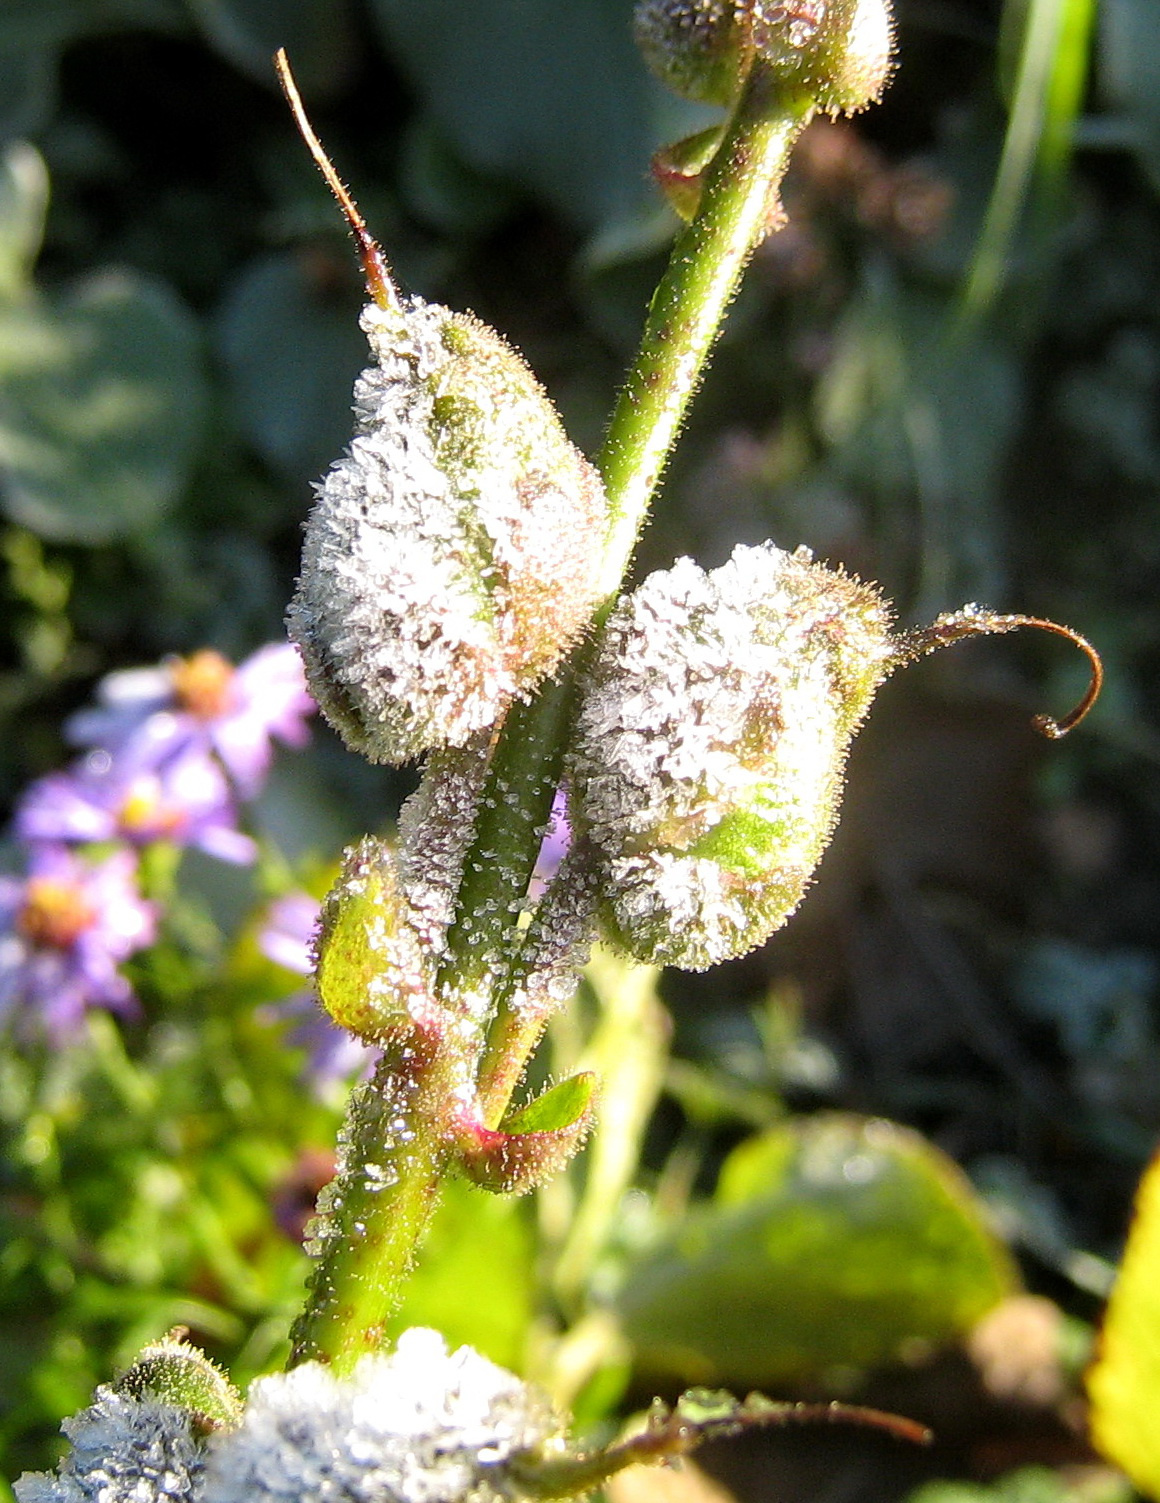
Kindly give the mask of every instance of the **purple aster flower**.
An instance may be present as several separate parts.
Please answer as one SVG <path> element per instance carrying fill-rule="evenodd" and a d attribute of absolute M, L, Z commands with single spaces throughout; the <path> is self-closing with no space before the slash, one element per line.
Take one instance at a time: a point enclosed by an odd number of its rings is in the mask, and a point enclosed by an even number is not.
<path fill-rule="evenodd" d="M 287 1041 L 306 1050 L 307 1060 L 305 1074 L 318 1094 L 324 1098 L 369 1072 L 380 1052 L 364 1044 L 331 1021 L 320 1008 L 312 992 L 304 989 L 293 993 L 270 1010 L 274 1016 L 293 1022 Z M 273 902 L 268 910 L 267 921 L 258 936 L 259 947 L 269 960 L 303 977 L 314 971 L 313 948 L 320 909 L 319 901 L 303 892 L 289 892 Z"/>
<path fill-rule="evenodd" d="M 244 865 L 254 860 L 258 850 L 253 840 L 236 829 L 236 813 L 229 783 L 216 759 L 192 744 L 155 769 L 123 767 L 105 750 L 93 751 L 71 771 L 51 774 L 32 783 L 18 802 L 14 831 L 22 841 L 68 844 L 122 840 L 138 846 L 161 840 L 196 846 L 221 859 Z"/>
<path fill-rule="evenodd" d="M 567 794 L 562 786 L 557 788 L 551 808 L 548 825 L 543 838 L 529 885 L 529 900 L 538 901 L 548 884 L 555 875 L 571 844 L 572 835 L 567 816 Z"/>
<path fill-rule="evenodd" d="M 154 768 L 192 746 L 217 754 L 241 797 L 252 798 L 259 790 L 270 765 L 272 737 L 292 746 L 304 745 L 309 735 L 306 719 L 316 707 L 307 689 L 298 651 L 289 643 L 274 643 L 259 649 L 236 668 L 214 649 L 203 649 L 186 658 L 173 658 L 152 669 L 129 670 L 108 675 L 98 688 L 98 708 L 74 715 L 66 728 L 75 744 L 104 748 L 125 767 Z"/>
<path fill-rule="evenodd" d="M 42 845 L 33 849 L 26 878 L 0 877 L 0 1024 L 20 1033 L 45 1035 L 57 1043 L 75 1033 L 87 1007 L 100 1006 L 125 1014 L 136 1006 L 132 990 L 117 968 L 123 960 L 154 941 L 156 919 L 155 906 L 142 900 L 135 884 L 136 856 L 124 849 L 93 865 L 61 847 Z"/>

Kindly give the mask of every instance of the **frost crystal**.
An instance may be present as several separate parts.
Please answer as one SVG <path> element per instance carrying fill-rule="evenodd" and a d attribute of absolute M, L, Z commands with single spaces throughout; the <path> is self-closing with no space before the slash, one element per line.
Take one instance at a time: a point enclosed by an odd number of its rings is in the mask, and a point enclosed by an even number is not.
<path fill-rule="evenodd" d="M 688 558 L 650 577 L 616 609 L 586 689 L 571 766 L 576 820 L 598 851 L 608 892 L 608 916 L 616 935 L 640 961 L 700 969 L 753 948 L 785 921 L 800 900 L 833 828 L 846 746 L 893 660 L 886 608 L 875 590 L 813 562 L 805 549 L 790 554 L 769 545 L 737 548 L 726 564 L 708 575 Z"/>
<path fill-rule="evenodd" d="M 256 1381 L 240 1428 L 213 1441 L 206 1477 L 204 1503 L 336 1503 L 347 1499 L 370 1503 L 487 1503 L 520 1495 L 504 1465 L 517 1453 L 536 1452 L 556 1436 L 557 1424 L 549 1408 L 516 1378 L 465 1346 L 450 1354 L 437 1332 L 415 1328 L 401 1337 L 394 1355 L 363 1357 L 350 1380 L 338 1379 L 323 1365 L 308 1362 L 286 1374 Z"/>
<path fill-rule="evenodd" d="M 253 1383 L 240 1425 L 196 1440 L 189 1413 L 167 1404 L 122 1396 L 108 1388 L 98 1389 L 95 1404 L 62 1426 L 74 1447 L 54 1473 L 27 1474 L 14 1485 L 18 1503 L 261 1503 L 510 1503 L 526 1494 L 508 1465 L 515 1458 L 552 1456 L 563 1449 L 559 1420 L 542 1397 L 467 1346 L 449 1353 L 441 1336 L 432 1330 L 414 1329 L 402 1334 L 393 1355 L 363 1357 L 349 1378 L 337 1378 L 327 1367 L 313 1362 Z"/>
<path fill-rule="evenodd" d="M 134 1399 L 100 1386 L 93 1405 L 62 1424 L 62 1429 L 72 1442 L 73 1450 L 58 1464 L 57 1473 L 27 1473 L 13 1487 L 18 1503 L 144 1503 L 178 1503 L 198 1497 L 205 1451 L 193 1434 L 191 1416 L 185 1410 L 150 1399 Z"/>
<path fill-rule="evenodd" d="M 400 314 L 369 305 L 361 317 L 377 363 L 363 372 L 355 386 L 356 434 L 347 452 L 323 478 L 307 527 L 301 578 L 287 622 L 302 651 L 311 687 L 324 711 L 349 742 L 375 761 L 404 761 L 437 746 L 458 746 L 497 720 L 514 697 L 531 690 L 576 640 L 594 606 L 606 504 L 595 471 L 568 441 L 549 401 L 520 357 L 491 330 L 469 317 L 412 299 Z"/>

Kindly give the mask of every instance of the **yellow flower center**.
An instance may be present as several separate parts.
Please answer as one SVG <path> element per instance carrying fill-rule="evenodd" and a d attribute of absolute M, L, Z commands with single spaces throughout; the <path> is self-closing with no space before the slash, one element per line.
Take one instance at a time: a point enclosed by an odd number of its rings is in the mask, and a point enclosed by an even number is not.
<path fill-rule="evenodd" d="M 96 911 L 81 888 L 76 883 L 44 877 L 29 879 L 24 905 L 17 919 L 17 929 L 36 945 L 67 950 L 96 921 Z"/>
<path fill-rule="evenodd" d="M 171 669 L 172 679 L 176 696 L 181 707 L 202 721 L 216 719 L 228 711 L 233 704 L 235 669 L 221 654 L 212 649 L 203 649 L 186 658 L 178 659 Z"/>
<path fill-rule="evenodd" d="M 160 779 L 153 775 L 143 775 L 132 782 L 119 809 L 119 824 L 128 835 L 147 835 L 172 834 L 182 825 L 182 812 L 174 806 L 166 807 L 162 801 Z"/>

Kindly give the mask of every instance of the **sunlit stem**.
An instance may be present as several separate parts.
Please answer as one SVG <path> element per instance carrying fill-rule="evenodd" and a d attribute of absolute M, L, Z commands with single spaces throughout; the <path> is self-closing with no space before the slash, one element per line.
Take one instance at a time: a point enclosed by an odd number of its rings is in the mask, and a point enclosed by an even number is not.
<path fill-rule="evenodd" d="M 764 70 L 754 67 L 706 179 L 697 216 L 677 237 L 667 269 L 651 302 L 638 355 L 614 409 L 598 461 L 609 501 L 610 519 L 601 573 L 604 601 L 594 624 L 601 627 L 615 600 L 650 503 L 722 321 L 751 254 L 778 219 L 778 190 L 794 143 L 813 112 L 813 101 L 800 95 L 787 96 Z M 589 644 L 584 644 L 562 676 L 529 705 L 515 707 L 503 728 L 458 903 L 459 920 L 450 935 L 443 977 L 496 978 L 501 994 L 503 974 L 519 947 L 514 924 L 537 853 L 537 832 L 545 824 L 571 723 L 573 699 L 571 682 Z M 501 1000 L 494 1028 L 518 1054 L 501 1071 L 506 1081 L 519 1079 L 533 1032 L 506 1014 L 510 1002 Z M 519 849 L 520 858 L 506 862 L 495 857 Z"/>
<path fill-rule="evenodd" d="M 328 157 L 307 116 L 284 49 L 278 49 L 274 61 L 279 80 L 300 132 L 323 177 L 337 201 L 359 248 L 368 293 L 378 306 L 401 316 L 402 310 L 382 250 L 371 234 L 353 198 Z"/>
<path fill-rule="evenodd" d="M 901 665 L 962 640 L 977 636 L 1000 634 L 1025 628 L 1039 629 L 1062 637 L 1077 647 L 1087 656 L 1090 667 L 1089 684 L 1084 694 L 1071 711 L 1060 719 L 1044 714 L 1033 716 L 1032 725 L 1049 739 L 1060 739 L 1076 727 L 1086 716 L 1100 694 L 1103 681 L 1102 661 L 1093 645 L 1074 629 L 1043 618 L 995 613 L 969 605 L 958 611 L 941 616 L 929 626 L 906 633 L 898 640 L 894 663 Z"/>
<path fill-rule="evenodd" d="M 452 1117 L 462 1076 L 462 1060 L 447 1039 L 435 1039 L 428 1050 L 387 1049 L 371 1081 L 353 1093 L 340 1144 L 340 1166 L 319 1207 L 319 1224 L 311 1232 L 322 1239 L 322 1251 L 311 1276 L 307 1305 L 292 1329 L 290 1367 L 307 1360 L 324 1360 L 340 1373 L 348 1373 L 362 1355 L 382 1349 L 386 1322 L 399 1303 L 400 1291 L 435 1208 L 450 1149 Z"/>

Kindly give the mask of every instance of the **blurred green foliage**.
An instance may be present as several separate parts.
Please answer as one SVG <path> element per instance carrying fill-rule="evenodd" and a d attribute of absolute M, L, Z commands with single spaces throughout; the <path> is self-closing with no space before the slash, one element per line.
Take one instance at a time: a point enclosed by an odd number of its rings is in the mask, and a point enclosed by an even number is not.
<path fill-rule="evenodd" d="M 762 955 L 707 977 L 664 979 L 679 1055 L 629 1187 L 664 1030 L 645 999 L 631 1049 L 609 1024 L 602 1073 L 636 1080 L 635 1117 L 533 1206 L 454 1187 L 399 1319 L 430 1322 L 507 1363 L 536 1370 L 552 1332 L 572 1330 L 556 1373 L 589 1418 L 600 1418 L 630 1384 L 631 1352 L 606 1324 L 620 1299 L 646 1359 L 674 1344 L 727 1378 L 812 1383 L 957 1334 L 1012 1284 L 1011 1267 L 944 1152 L 971 1170 L 1034 1287 L 1090 1323 L 1122 1240 L 1131 1188 L 1160 1128 L 1158 695 L 1160 524 L 1160 23 L 1152 0 L 910 0 L 899 5 L 899 70 L 882 107 L 851 125 L 819 122 L 804 139 L 785 194 L 790 223 L 760 252 L 734 309 L 641 554 L 646 569 L 687 551 L 715 565 L 738 539 L 801 543 L 884 583 L 908 620 L 973 599 L 1068 618 L 1106 653 L 1110 687 L 1090 727 L 1061 749 L 1033 745 L 1026 714 L 1068 705 L 1081 668 L 1043 644 L 1004 642 L 945 656 L 891 686 L 854 760 L 845 823 L 804 911 Z M 650 82 L 629 43 L 630 0 L 364 0 L 0 0 L 0 735 L 0 794 L 61 762 L 60 723 L 103 671 L 210 644 L 236 656 L 280 632 L 311 481 L 347 439 L 350 383 L 362 360 L 359 273 L 339 220 L 277 96 L 268 55 L 285 44 L 319 129 L 407 289 L 476 311 L 522 346 L 582 445 L 594 447 L 673 226 L 645 170 L 649 151 L 707 121 Z M 144 1019 L 124 1029 L 98 1016 L 87 1047 L 53 1056 L 3 1055 L 0 1331 L 6 1468 L 45 1464 L 58 1420 L 145 1340 L 182 1322 L 242 1379 L 277 1361 L 303 1273 L 294 1234 L 328 1165 L 338 1109 L 302 1092 L 299 1053 L 264 1006 L 289 991 L 237 924 L 263 890 L 189 862 L 168 938 L 134 968 Z M 273 887 L 333 860 L 343 840 L 389 821 L 408 780 L 359 766 L 321 733 L 311 751 L 280 764 L 257 812 Z M 844 1178 L 819 1198 L 792 1166 L 835 1122 L 783 1123 L 818 1108 L 907 1120 L 936 1146 L 899 1131 L 871 1154 L 895 1200 Z M 968 1437 L 1005 1425 L 977 1383 L 967 1396 L 923 1367 L 911 1412 L 947 1393 L 932 1474 L 987 1475 Z M 1033 1469 L 996 1484 L 931 1483 L 922 1500 L 1081 1498 L 1058 1472 Z M 1060 1404 L 1041 1406 L 1023 1454 L 1052 1463 L 1074 1427 Z M 804 1209 L 824 1218 L 824 1256 L 793 1264 L 785 1245 Z M 887 1296 L 939 1269 L 937 1297 L 894 1319 Z M 566 1019 L 552 1038 L 558 1065 L 584 1063 Z M 897 1497 L 873 1470 L 845 1496 Z M 760 1158 L 742 1205 L 727 1188 Z M 576 1018 L 600 1016 L 597 983 Z"/>

